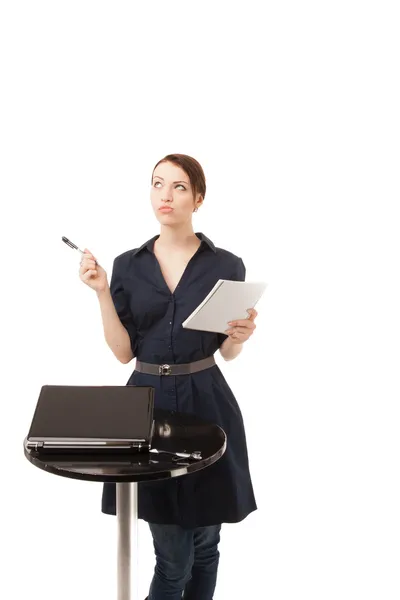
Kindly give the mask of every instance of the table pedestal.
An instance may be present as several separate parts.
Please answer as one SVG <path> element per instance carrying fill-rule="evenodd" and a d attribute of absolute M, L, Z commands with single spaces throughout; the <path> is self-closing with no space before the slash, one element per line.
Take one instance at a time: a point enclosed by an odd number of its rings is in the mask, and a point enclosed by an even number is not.
<path fill-rule="evenodd" d="M 116 504 L 118 537 L 117 546 L 117 578 L 118 600 L 139 600 L 138 597 L 138 486 L 137 482 L 121 482 L 116 484 Z"/>
<path fill-rule="evenodd" d="M 93 453 L 88 450 L 80 452 L 41 452 L 28 447 L 27 436 L 24 441 L 24 452 L 26 457 L 34 466 L 56 475 L 81 480 L 116 483 L 116 514 L 118 539 L 117 544 L 117 600 L 138 600 L 139 562 L 138 525 L 138 482 L 169 480 L 173 477 L 180 477 L 205 469 L 220 459 L 226 448 L 226 434 L 218 425 L 204 421 L 193 414 L 175 413 L 157 408 L 154 412 L 155 424 L 152 447 L 158 449 L 161 455 L 156 458 L 148 453 Z M 176 460 L 174 453 L 190 453 L 199 452 L 203 458 L 197 460 Z"/>

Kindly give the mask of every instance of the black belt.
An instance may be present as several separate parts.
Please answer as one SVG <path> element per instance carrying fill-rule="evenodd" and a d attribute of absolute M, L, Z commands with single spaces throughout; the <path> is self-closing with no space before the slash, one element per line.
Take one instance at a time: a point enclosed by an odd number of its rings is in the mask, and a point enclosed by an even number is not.
<path fill-rule="evenodd" d="M 166 364 L 158 365 L 150 363 L 145 363 L 136 359 L 135 370 L 142 373 L 161 376 L 164 375 L 181 375 L 193 373 L 212 367 L 216 364 L 214 356 L 211 356 L 201 360 L 184 364 Z"/>

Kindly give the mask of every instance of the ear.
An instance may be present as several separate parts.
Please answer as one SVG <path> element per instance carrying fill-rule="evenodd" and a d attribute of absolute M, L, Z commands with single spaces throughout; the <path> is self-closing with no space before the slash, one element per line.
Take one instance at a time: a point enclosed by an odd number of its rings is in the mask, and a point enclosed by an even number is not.
<path fill-rule="evenodd" d="M 204 199 L 203 198 L 200 194 L 198 194 L 196 204 L 195 202 L 195 207 L 200 208 L 200 207 L 203 203 Z"/>

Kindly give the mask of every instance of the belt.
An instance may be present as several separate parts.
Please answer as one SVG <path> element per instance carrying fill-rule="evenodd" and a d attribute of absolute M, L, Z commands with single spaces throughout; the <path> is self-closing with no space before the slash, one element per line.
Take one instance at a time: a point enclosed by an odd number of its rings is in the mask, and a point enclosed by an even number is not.
<path fill-rule="evenodd" d="M 166 364 L 158 365 L 150 363 L 146 363 L 138 360 L 136 360 L 135 370 L 142 373 L 161 376 L 164 375 L 183 375 L 198 372 L 216 365 L 215 360 L 213 355 L 204 359 L 189 363 L 183 364 Z"/>

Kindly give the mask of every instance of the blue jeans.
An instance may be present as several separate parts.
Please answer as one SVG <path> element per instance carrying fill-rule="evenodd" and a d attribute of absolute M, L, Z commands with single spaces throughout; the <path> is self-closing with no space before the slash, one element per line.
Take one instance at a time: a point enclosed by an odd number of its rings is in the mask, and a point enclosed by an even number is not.
<path fill-rule="evenodd" d="M 187 530 L 175 525 L 156 524 L 148 523 L 152 534 L 156 558 L 156 564 L 149 592 L 148 600 L 181 600 L 184 591 L 183 600 L 212 600 L 214 591 L 216 586 L 219 557 L 218 544 L 220 540 L 220 533 L 221 525 L 210 526 Z"/>

